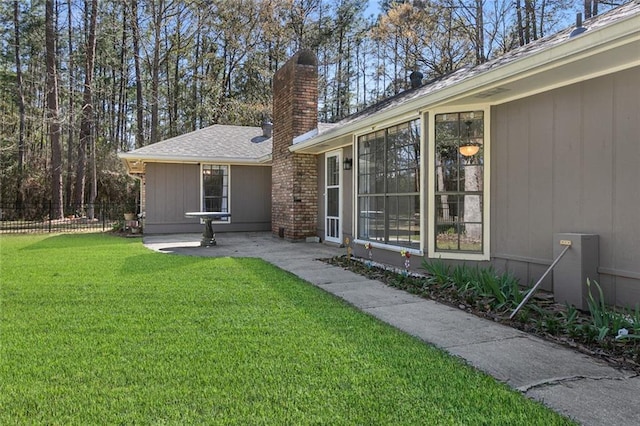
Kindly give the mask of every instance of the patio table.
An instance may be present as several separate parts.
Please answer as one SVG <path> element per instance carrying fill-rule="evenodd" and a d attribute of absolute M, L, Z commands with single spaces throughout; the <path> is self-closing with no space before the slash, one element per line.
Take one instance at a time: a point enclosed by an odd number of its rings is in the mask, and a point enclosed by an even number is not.
<path fill-rule="evenodd" d="M 225 212 L 186 212 L 185 215 L 187 217 L 196 217 L 201 218 L 204 222 L 204 228 L 203 237 L 201 241 L 200 246 L 206 247 L 215 246 L 217 243 L 215 238 L 215 234 L 213 230 L 212 221 L 230 217 L 232 214 Z"/>

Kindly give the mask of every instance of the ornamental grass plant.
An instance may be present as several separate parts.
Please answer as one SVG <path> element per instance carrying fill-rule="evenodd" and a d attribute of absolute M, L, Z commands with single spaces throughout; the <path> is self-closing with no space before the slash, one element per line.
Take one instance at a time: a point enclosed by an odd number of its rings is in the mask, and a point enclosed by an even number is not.
<path fill-rule="evenodd" d="M 568 424 L 566 419 L 458 360 L 365 314 L 317 288 L 259 259 L 203 258 L 161 254 L 144 249 L 140 241 L 103 234 L 0 236 L 0 424 L 276 424 Z"/>

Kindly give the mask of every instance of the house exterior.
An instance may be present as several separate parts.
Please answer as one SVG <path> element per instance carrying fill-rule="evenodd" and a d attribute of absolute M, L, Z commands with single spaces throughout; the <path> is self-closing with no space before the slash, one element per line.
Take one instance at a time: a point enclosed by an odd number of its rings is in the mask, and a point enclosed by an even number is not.
<path fill-rule="evenodd" d="M 126 165 L 129 174 L 141 180 L 141 210 L 145 215 L 144 232 L 152 234 L 202 232 L 201 219 L 185 216 L 185 212 L 220 211 L 231 213 L 230 217 L 216 222 L 216 232 L 247 231 L 267 231 L 271 229 L 271 138 L 269 124 L 263 128 L 240 126 L 215 125 L 173 138 L 118 155 Z"/>
<path fill-rule="evenodd" d="M 640 302 L 640 94 L 640 2 L 634 1 L 588 21 L 577 32 L 572 28 L 537 41 L 481 65 L 459 70 L 438 80 L 407 91 L 345 119 L 330 129 L 320 130 L 311 122 L 316 116 L 313 103 L 315 58 L 311 52 L 299 52 L 274 75 L 273 234 L 296 240 L 316 235 L 325 241 L 351 244 L 356 255 L 367 257 L 370 243 L 374 260 L 402 267 L 404 260 L 399 253 L 404 250 L 412 254 L 411 268 L 419 267 L 422 258 L 495 266 L 515 274 L 524 285 L 537 281 L 556 257 L 564 233 L 596 237 L 595 252 L 583 258 L 597 260 L 591 279 L 599 280 L 608 303 L 633 305 Z M 276 170 L 283 166 L 292 172 L 289 186 L 277 184 Z M 554 272 L 542 284 L 548 291 L 565 284 Z"/>
<path fill-rule="evenodd" d="M 317 61 L 312 51 L 299 51 L 274 75 L 273 138 L 265 137 L 260 128 L 217 125 L 120 155 L 131 174 L 143 178 L 147 233 L 200 232 L 199 220 L 184 218 L 184 211 L 230 210 L 231 220 L 216 227 L 216 232 L 270 230 L 275 237 L 294 241 L 316 239 L 335 244 L 349 244 L 356 255 L 401 268 L 405 263 L 400 251 L 411 253 L 411 268 L 417 269 L 422 259 L 440 259 L 446 262 L 496 266 L 498 270 L 512 272 L 524 285 L 536 282 L 552 263 L 568 239 L 575 241 L 568 262 L 579 262 L 602 286 L 607 303 L 632 306 L 640 302 L 640 43 L 640 1 L 636 0 L 586 21 L 583 28 L 567 30 L 536 41 L 483 64 L 462 69 L 437 80 L 406 91 L 332 125 L 318 124 Z M 569 279 L 556 271 L 544 280 L 542 288 L 561 294 Z M 206 183 L 211 174 L 218 176 L 215 184 Z M 584 287 L 583 275 L 577 287 Z"/>

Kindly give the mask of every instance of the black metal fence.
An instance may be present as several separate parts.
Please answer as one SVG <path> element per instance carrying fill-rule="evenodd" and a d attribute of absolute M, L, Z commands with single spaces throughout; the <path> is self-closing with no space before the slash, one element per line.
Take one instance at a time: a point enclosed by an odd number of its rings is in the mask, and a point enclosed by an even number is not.
<path fill-rule="evenodd" d="M 53 219 L 54 206 L 49 202 L 44 203 L 24 203 L 20 205 L 4 203 L 0 204 L 0 233 L 63 232 L 119 230 L 126 227 L 127 223 L 124 219 L 124 213 L 129 210 L 123 204 L 107 203 L 86 204 L 82 206 L 73 206 L 65 205 L 63 218 Z"/>

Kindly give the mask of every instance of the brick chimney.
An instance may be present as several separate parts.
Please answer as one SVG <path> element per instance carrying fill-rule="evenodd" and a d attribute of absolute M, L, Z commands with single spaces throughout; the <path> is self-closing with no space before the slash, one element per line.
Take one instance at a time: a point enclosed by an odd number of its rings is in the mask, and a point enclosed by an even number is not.
<path fill-rule="evenodd" d="M 317 235 L 318 190 L 317 185 L 317 160 L 315 155 L 294 153 L 288 151 L 295 137 L 317 128 L 318 89 L 317 78 L 317 60 L 314 53 L 308 50 L 301 50 L 290 59 L 274 75 L 273 89 L 272 194 L 272 231 L 274 235 L 290 240 L 299 240 Z"/>

